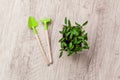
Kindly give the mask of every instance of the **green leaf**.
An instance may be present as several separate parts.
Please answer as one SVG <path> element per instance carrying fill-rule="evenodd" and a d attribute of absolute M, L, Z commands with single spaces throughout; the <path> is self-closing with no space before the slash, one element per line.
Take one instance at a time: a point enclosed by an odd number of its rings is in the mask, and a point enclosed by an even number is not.
<path fill-rule="evenodd" d="M 78 45 L 75 47 L 75 51 L 82 51 L 83 48 Z"/>
<path fill-rule="evenodd" d="M 64 51 L 64 49 L 60 49 L 60 51 Z"/>
<path fill-rule="evenodd" d="M 63 42 L 64 46 L 68 46 L 67 45 L 64 41 L 64 44 Z"/>
<path fill-rule="evenodd" d="M 68 49 L 67 46 L 64 50 L 65 51 L 69 50 Z"/>
<path fill-rule="evenodd" d="M 58 41 L 61 42 L 62 42 L 66 39 L 64 38 L 62 38 Z"/>
<path fill-rule="evenodd" d="M 78 30 L 73 29 L 72 34 L 76 35 L 77 37 L 79 34 L 80 33 L 76 31 Z"/>
<path fill-rule="evenodd" d="M 64 23 L 67 25 L 67 17 L 65 17 Z"/>
<path fill-rule="evenodd" d="M 64 33 L 66 33 L 67 27 L 64 27 L 63 30 Z"/>
<path fill-rule="evenodd" d="M 67 37 L 71 34 L 70 33 L 71 32 L 66 33 L 66 37 Z"/>
<path fill-rule="evenodd" d="M 60 59 L 62 57 L 63 53 L 63 51 L 61 51 L 59 57 Z"/>
<path fill-rule="evenodd" d="M 61 48 L 63 48 L 67 46 L 68 45 L 64 42 L 61 42 Z"/>
<path fill-rule="evenodd" d="M 80 40 L 76 42 L 78 43 L 76 44 L 80 44 L 82 41 L 83 40 Z"/>
<path fill-rule="evenodd" d="M 73 43 L 71 42 L 70 41 L 69 48 L 71 51 L 74 47 Z"/>
<path fill-rule="evenodd" d="M 89 46 L 83 46 L 84 49 L 89 49 Z"/>
<path fill-rule="evenodd" d="M 77 38 L 74 38 L 73 42 L 75 43 L 73 44 L 77 44 Z"/>
<path fill-rule="evenodd" d="M 76 26 L 81 26 L 79 23 L 75 22 Z"/>
<path fill-rule="evenodd" d="M 68 20 L 68 27 L 71 27 L 71 22 L 72 21 Z"/>
<path fill-rule="evenodd" d="M 79 36 L 78 39 L 82 40 L 85 39 L 81 36 Z"/>
<path fill-rule="evenodd" d="M 62 34 L 64 34 L 64 32 L 62 31 L 58 31 Z"/>
<path fill-rule="evenodd" d="M 63 27 L 67 27 L 67 25 L 63 25 Z"/>
<path fill-rule="evenodd" d="M 87 34 L 87 33 L 83 35 L 85 36 L 83 36 L 85 40 L 88 40 Z"/>
<path fill-rule="evenodd" d="M 84 22 L 82 26 L 85 26 L 88 22 L 87 20 L 85 23 Z"/>
<path fill-rule="evenodd" d="M 67 30 L 65 31 L 69 32 L 70 31 L 70 27 L 67 27 Z"/>
<path fill-rule="evenodd" d="M 73 54 L 73 52 L 69 50 L 68 51 L 68 55 L 66 56 L 69 56 Z"/>
<path fill-rule="evenodd" d="M 71 33 L 70 35 L 70 39 L 72 39 L 73 38 L 73 34 Z"/>
<path fill-rule="evenodd" d="M 63 48 L 68 45 L 64 42 L 61 42 L 61 48 Z"/>
<path fill-rule="evenodd" d="M 70 42 L 69 47 L 70 48 L 72 48 L 72 42 Z"/>
<path fill-rule="evenodd" d="M 88 45 L 88 43 L 84 40 L 82 40 L 82 41 L 84 45 Z"/>

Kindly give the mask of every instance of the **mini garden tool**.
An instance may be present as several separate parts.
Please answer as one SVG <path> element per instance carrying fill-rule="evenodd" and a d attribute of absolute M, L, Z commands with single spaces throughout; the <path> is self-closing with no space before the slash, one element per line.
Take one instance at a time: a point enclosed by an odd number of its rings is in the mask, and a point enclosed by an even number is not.
<path fill-rule="evenodd" d="M 49 65 L 49 61 L 46 55 L 40 40 L 38 35 L 37 32 L 36 28 L 38 25 L 37 21 L 31 16 L 30 16 L 28 20 L 28 26 L 33 32 L 36 38 L 41 50 L 42 54 L 43 57 L 45 62 L 46 62 L 47 65 Z"/>
<path fill-rule="evenodd" d="M 43 18 L 45 19 L 41 19 L 40 22 L 44 24 L 44 28 L 46 36 L 47 43 L 49 52 L 50 58 L 50 63 L 52 63 L 52 55 L 51 51 L 49 38 L 48 33 L 48 23 L 52 20 L 49 18 Z"/>

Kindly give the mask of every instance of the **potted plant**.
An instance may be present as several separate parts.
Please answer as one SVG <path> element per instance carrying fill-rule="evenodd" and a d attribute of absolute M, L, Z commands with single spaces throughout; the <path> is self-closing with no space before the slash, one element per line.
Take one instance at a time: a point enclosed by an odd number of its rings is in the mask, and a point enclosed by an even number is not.
<path fill-rule="evenodd" d="M 85 49 L 89 49 L 88 43 L 87 40 L 88 42 L 88 37 L 86 31 L 82 28 L 89 22 L 87 21 L 85 22 L 81 25 L 78 23 L 76 21 L 74 27 L 72 24 L 71 26 L 71 21 L 66 18 L 65 17 L 63 28 L 61 32 L 60 30 L 60 34 L 62 34 L 62 37 L 59 41 L 61 46 L 59 58 L 60 57 L 62 56 L 64 51 L 65 51 L 69 54 L 66 55 L 70 56 L 74 54 L 76 54 L 80 51 L 83 51 Z"/>

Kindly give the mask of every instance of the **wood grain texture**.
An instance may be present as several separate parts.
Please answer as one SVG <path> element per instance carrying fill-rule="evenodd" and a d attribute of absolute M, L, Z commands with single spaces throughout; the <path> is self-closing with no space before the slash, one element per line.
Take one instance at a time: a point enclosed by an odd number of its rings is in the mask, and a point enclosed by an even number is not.
<path fill-rule="evenodd" d="M 120 80 L 120 21 L 120 0 L 0 0 L 0 80 Z M 79 52 L 81 53 L 70 57 L 67 57 L 66 53 L 64 53 L 63 57 L 59 59 L 59 49 L 60 47 L 58 41 L 59 40 L 61 36 L 59 32 L 62 28 L 64 17 L 68 17 L 72 22 L 77 21 L 81 23 L 87 20 L 89 21 L 89 24 L 84 29 L 88 32 L 90 49 L 87 51 Z M 49 33 L 52 51 L 53 57 L 53 65 L 52 65 L 48 67 L 44 64 L 44 62 L 40 53 L 39 47 L 35 39 L 35 37 L 33 33 L 28 29 L 27 24 L 27 20 L 30 15 L 34 16 L 37 20 L 38 21 L 42 18 L 46 17 L 50 17 L 52 20 L 51 24 L 49 26 Z M 43 45 L 46 52 L 48 51 L 46 42 L 44 34 L 43 26 L 39 21 L 39 27 L 37 27 L 38 32 Z"/>

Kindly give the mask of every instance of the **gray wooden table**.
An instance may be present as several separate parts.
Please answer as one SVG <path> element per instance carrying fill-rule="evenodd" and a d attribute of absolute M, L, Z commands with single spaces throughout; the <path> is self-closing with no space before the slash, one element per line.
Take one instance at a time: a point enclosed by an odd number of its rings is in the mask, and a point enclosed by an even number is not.
<path fill-rule="evenodd" d="M 120 80 L 120 0 L 0 0 L 0 80 Z M 90 49 L 88 51 L 84 51 L 79 54 L 69 57 L 68 58 L 65 52 L 63 56 L 63 57 L 59 59 L 59 51 L 60 47 L 58 41 L 59 40 L 61 36 L 59 33 L 60 30 L 62 30 L 62 26 L 65 17 L 68 17 L 73 22 L 77 21 L 81 23 L 82 23 L 87 20 L 90 22 L 88 24 L 84 29 L 88 32 Z M 53 57 L 53 65 L 52 65 L 48 67 L 45 65 L 40 52 L 39 47 L 36 41 L 33 33 L 29 30 L 27 26 L 28 18 L 30 15 L 34 16 L 37 20 L 38 21 L 42 18 L 46 17 L 50 17 L 52 20 L 51 24 L 49 26 L 49 33 Z M 39 22 L 39 27 L 37 27 L 37 29 L 43 45 L 47 53 L 47 47 L 44 35 L 43 25 Z"/>

